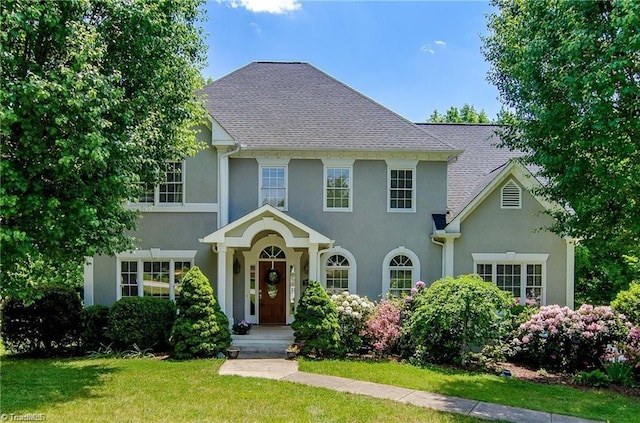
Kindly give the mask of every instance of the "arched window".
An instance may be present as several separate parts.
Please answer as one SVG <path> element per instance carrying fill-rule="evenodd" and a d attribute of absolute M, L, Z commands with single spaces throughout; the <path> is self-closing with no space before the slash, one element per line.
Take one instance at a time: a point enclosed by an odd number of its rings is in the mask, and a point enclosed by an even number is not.
<path fill-rule="evenodd" d="M 388 291 L 390 295 L 396 297 L 403 297 L 410 295 L 413 284 L 420 279 L 420 263 L 416 254 L 404 247 L 400 247 L 388 253 L 383 263 L 383 293 Z"/>
<path fill-rule="evenodd" d="M 354 256 L 348 251 L 340 247 L 335 247 L 323 256 L 327 258 L 322 261 L 323 270 L 322 274 L 323 278 L 323 284 L 329 294 L 339 293 L 345 291 L 356 293 L 356 264 Z"/>
<path fill-rule="evenodd" d="M 276 246 L 270 246 L 263 249 L 263 250 L 260 254 L 260 259 L 284 259 L 286 258 L 285 254 L 283 250 Z"/>

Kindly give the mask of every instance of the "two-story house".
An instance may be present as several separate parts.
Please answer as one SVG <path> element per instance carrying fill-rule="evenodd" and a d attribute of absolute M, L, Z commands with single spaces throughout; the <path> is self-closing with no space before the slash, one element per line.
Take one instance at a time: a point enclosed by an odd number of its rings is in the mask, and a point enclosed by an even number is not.
<path fill-rule="evenodd" d="M 231 319 L 263 324 L 288 324 L 293 321 L 296 302 L 309 280 L 319 280 L 329 292 L 348 291 L 376 299 L 385 294 L 405 296 L 418 279 L 430 283 L 444 275 L 476 273 L 524 301 L 529 297 L 543 303 L 573 304 L 573 242 L 539 229 L 549 225 L 549 217 L 539 212 L 549 205 L 529 192 L 538 182 L 526 168 L 511 159 L 518 154 L 495 147 L 495 126 L 414 124 L 307 63 L 255 62 L 237 70 L 203 88 L 210 120 L 202 125 L 199 138 L 208 148 L 181 163 L 174 163 L 165 180 L 131 206 L 143 211 L 137 232 L 140 249 L 111 257 L 99 256 L 89 259 L 85 269 L 85 303 L 109 304 L 124 296 L 155 296 L 173 299 L 184 271 L 197 264 L 210 279 L 223 310 Z"/>

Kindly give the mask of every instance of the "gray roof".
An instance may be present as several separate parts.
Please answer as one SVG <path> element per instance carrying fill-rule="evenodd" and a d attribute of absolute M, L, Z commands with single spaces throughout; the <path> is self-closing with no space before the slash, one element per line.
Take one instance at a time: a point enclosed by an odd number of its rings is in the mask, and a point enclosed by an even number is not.
<path fill-rule="evenodd" d="M 482 124 L 435 124 L 419 123 L 418 126 L 430 133 L 446 141 L 455 147 L 464 151 L 455 162 L 450 163 L 448 167 L 448 205 L 450 213 L 447 220 L 450 221 L 459 213 L 492 181 L 509 161 L 522 156 L 521 152 L 498 147 L 499 137 L 495 132 L 499 127 L 498 125 Z"/>
<path fill-rule="evenodd" d="M 214 119 L 245 149 L 294 149 L 331 150 L 335 149 L 380 151 L 385 150 L 426 152 L 433 151 L 454 151 L 453 147 L 436 136 L 424 131 L 414 124 L 309 64 L 296 62 L 253 62 L 207 85 L 203 90 L 206 95 L 205 107 Z"/>

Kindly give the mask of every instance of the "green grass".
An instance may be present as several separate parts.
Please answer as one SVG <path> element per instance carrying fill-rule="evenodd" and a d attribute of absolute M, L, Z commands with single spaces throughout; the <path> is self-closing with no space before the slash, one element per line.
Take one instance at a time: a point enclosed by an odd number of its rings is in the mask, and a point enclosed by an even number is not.
<path fill-rule="evenodd" d="M 218 376 L 218 370 L 223 360 L 197 360 L 182 362 L 164 361 L 152 359 L 60 359 L 32 360 L 3 357 L 0 364 L 1 381 L 0 412 L 10 415 L 43 414 L 47 421 L 135 422 L 178 421 L 257 422 L 479 422 L 471 417 L 443 413 L 411 405 L 284 382 L 234 376 Z"/>
<path fill-rule="evenodd" d="M 508 379 L 486 374 L 462 372 L 435 367 L 429 368 L 421 368 L 406 364 L 389 362 L 333 361 L 299 361 L 299 371 L 338 376 L 397 386 L 512 406 L 613 422 L 637 422 L 640 415 L 640 398 L 630 397 L 604 390 L 583 390 L 567 386 L 540 384 L 514 379 Z"/>

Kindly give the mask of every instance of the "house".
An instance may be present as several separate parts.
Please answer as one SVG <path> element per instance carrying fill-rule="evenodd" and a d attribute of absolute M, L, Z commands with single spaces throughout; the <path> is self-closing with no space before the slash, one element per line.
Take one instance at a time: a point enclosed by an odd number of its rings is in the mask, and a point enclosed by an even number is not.
<path fill-rule="evenodd" d="M 209 277 L 224 312 L 233 319 L 265 324 L 288 324 L 293 321 L 296 303 L 309 280 L 319 280 L 329 292 L 349 291 L 375 299 L 384 294 L 404 296 L 419 279 L 430 283 L 443 276 L 476 273 L 522 299 L 573 306 L 573 241 L 539 230 L 552 222 L 541 211 L 551 206 L 530 192 L 538 182 L 527 168 L 512 160 L 517 154 L 494 146 L 496 126 L 414 124 L 307 63 L 255 62 L 237 70 L 203 88 L 210 119 L 200 127 L 199 139 L 208 147 L 185 162 L 172 163 L 164 182 L 129 206 L 143 211 L 136 235 L 140 247 L 135 251 L 89 258 L 85 267 L 85 303 L 110 304 L 124 296 L 153 296 L 173 299 L 184 271 L 196 264 Z"/>

